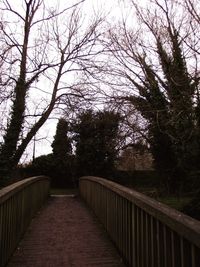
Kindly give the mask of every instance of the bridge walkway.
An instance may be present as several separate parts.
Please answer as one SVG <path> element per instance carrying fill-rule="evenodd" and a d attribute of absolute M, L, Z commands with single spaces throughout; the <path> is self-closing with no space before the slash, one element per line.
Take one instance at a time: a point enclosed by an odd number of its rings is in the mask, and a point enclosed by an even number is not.
<path fill-rule="evenodd" d="M 102 226 L 97 220 L 95 216 L 90 212 L 83 202 L 78 197 L 68 196 L 51 196 L 46 203 L 33 219 L 25 235 L 8 264 L 7 267 L 72 267 L 80 267 L 84 266 L 91 267 L 99 266 L 104 267 L 124 267 L 122 260 L 117 251 L 108 237 Z"/>

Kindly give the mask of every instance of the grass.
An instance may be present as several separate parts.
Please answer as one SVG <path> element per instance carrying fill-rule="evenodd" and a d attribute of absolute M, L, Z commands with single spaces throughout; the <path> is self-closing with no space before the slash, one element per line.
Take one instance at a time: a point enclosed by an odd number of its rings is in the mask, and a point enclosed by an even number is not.
<path fill-rule="evenodd" d="M 160 194 L 159 189 L 158 189 L 154 187 L 136 187 L 132 189 L 134 189 L 148 196 L 153 198 L 158 201 L 166 205 L 177 210 L 182 211 L 184 206 L 188 204 L 192 199 L 192 197 L 186 196 L 162 196 L 162 194 Z"/>
<path fill-rule="evenodd" d="M 166 197 L 159 197 L 157 200 L 177 210 L 181 211 L 185 205 L 186 205 L 193 199 L 190 197 L 179 197 L 170 196 Z"/>
<path fill-rule="evenodd" d="M 76 188 L 50 188 L 50 195 L 65 195 L 78 194 L 78 189 Z"/>

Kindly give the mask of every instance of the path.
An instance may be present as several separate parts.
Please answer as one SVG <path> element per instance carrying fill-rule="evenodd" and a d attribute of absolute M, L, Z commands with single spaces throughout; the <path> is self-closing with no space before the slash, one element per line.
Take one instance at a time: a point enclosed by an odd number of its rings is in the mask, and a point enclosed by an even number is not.
<path fill-rule="evenodd" d="M 124 266 L 112 243 L 107 236 L 105 232 L 94 216 L 85 206 L 78 197 L 50 197 L 48 201 L 32 221 L 24 237 L 9 263 L 7 267 L 74 267 L 84 267 L 82 266 L 93 267 L 97 266 L 106 267 L 122 267 Z"/>

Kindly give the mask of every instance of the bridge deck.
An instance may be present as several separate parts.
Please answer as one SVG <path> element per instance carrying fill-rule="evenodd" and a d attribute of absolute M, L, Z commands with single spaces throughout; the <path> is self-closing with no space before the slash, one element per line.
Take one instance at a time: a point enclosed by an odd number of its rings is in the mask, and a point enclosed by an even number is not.
<path fill-rule="evenodd" d="M 8 267 L 64 267 L 72 266 L 77 267 L 85 266 L 89 267 L 93 266 L 120 267 L 124 266 L 119 255 L 101 226 L 93 215 L 85 206 L 78 197 L 50 197 L 48 201 L 32 221 L 23 239 L 19 245 L 8 265 Z"/>

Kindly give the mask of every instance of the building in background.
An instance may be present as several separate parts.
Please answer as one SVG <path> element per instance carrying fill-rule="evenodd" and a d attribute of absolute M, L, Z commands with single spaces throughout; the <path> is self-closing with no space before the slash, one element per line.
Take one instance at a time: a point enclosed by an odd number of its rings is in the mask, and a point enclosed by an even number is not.
<path fill-rule="evenodd" d="M 124 150 L 123 151 L 121 156 L 119 160 L 118 169 L 121 170 L 126 171 L 145 170 L 153 170 L 153 159 L 152 155 L 146 146 L 145 146 L 141 144 L 136 144 L 129 146 Z"/>

